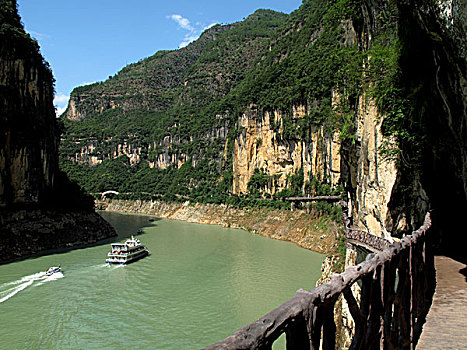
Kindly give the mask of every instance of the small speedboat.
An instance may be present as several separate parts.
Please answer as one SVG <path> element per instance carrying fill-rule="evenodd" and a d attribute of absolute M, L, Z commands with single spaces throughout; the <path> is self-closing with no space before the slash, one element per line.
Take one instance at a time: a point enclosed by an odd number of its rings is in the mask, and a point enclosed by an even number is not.
<path fill-rule="evenodd" d="M 61 272 L 61 265 L 55 267 L 53 266 L 46 270 L 46 275 L 49 276 L 50 276 L 55 273 Z"/>
<path fill-rule="evenodd" d="M 141 228 L 137 230 L 137 235 L 139 235 L 143 233 L 143 231 Z"/>

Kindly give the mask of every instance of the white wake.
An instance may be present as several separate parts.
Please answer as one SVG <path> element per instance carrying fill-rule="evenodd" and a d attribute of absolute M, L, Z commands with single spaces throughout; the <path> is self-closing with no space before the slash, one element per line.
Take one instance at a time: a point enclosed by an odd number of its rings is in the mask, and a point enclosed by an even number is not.
<path fill-rule="evenodd" d="M 15 281 L 5 283 L 0 286 L 0 304 L 11 298 L 18 293 L 22 291 L 33 284 L 38 286 L 50 281 L 62 278 L 65 276 L 60 272 L 47 276 L 45 272 L 40 272 L 31 275 L 25 276 Z"/>

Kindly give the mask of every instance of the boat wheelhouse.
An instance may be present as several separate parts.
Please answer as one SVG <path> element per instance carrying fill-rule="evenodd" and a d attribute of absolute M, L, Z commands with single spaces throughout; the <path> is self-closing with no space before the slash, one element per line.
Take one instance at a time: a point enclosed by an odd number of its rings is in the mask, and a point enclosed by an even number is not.
<path fill-rule="evenodd" d="M 120 264 L 124 265 L 133 262 L 142 258 L 149 255 L 149 251 L 145 246 L 141 244 L 140 240 L 134 238 L 133 236 L 124 243 L 112 243 L 111 246 L 112 250 L 108 254 L 108 258 L 106 259 L 106 263 L 113 264 Z"/>

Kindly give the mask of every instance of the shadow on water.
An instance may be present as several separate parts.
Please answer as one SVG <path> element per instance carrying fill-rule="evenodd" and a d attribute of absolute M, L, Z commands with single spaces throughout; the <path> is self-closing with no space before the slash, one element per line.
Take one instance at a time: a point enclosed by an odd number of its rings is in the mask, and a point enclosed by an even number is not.
<path fill-rule="evenodd" d="M 99 242 L 99 246 L 103 242 L 105 243 L 112 242 L 116 240 L 122 240 L 127 238 L 133 235 L 137 235 L 140 228 L 144 232 L 144 228 L 147 227 L 157 226 L 156 222 L 162 219 L 151 216 L 145 215 L 123 214 L 114 212 L 110 212 L 98 211 L 97 213 L 105 220 L 112 224 L 117 224 L 118 228 L 114 227 L 117 232 L 117 237 L 113 237 Z"/>
<path fill-rule="evenodd" d="M 75 250 L 84 249 L 97 246 L 105 245 L 124 240 L 134 235 L 144 234 L 144 228 L 156 226 L 156 222 L 162 219 L 152 216 L 146 215 L 120 214 L 122 213 L 97 211 L 97 213 L 112 225 L 115 229 L 117 233 L 117 236 L 112 237 L 97 241 L 97 242 L 67 247 L 41 251 L 26 257 L 8 260 L 0 262 L 0 265 L 36 258 L 43 256 L 55 254 L 63 254 Z M 142 233 L 137 232 L 141 229 Z"/>

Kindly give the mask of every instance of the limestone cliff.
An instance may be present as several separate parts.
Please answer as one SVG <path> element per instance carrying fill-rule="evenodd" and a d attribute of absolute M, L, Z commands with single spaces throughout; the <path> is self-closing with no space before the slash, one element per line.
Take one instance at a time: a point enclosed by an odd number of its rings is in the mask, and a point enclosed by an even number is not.
<path fill-rule="evenodd" d="M 381 129 L 384 117 L 378 111 L 373 100 L 364 95 L 359 98 L 356 113 L 356 130 L 355 134 L 356 146 L 352 148 L 352 153 L 348 153 L 344 156 L 351 158 L 348 173 L 349 200 L 355 224 L 364 230 L 387 239 L 391 237 L 392 222 L 388 206 L 397 175 L 396 160 L 388 159 L 381 155 L 380 150 L 384 142 L 396 142 L 390 138 L 386 139 L 382 134 Z"/>
<path fill-rule="evenodd" d="M 71 183 L 58 168 L 58 139 L 59 133 L 53 105 L 53 80 L 52 73 L 40 54 L 37 43 L 25 33 L 18 17 L 15 0 L 5 0 L 0 2 L 0 119 L 1 126 L 0 149 L 0 238 L 0 260 L 2 261 L 27 255 L 44 249 L 57 248 L 70 244 L 94 241 L 115 234 L 112 228 L 93 211 L 92 204 L 76 185 Z"/>
<path fill-rule="evenodd" d="M 386 28 L 392 26 L 397 37 L 397 76 L 392 84 L 401 92 L 391 97 L 390 108 L 377 107 L 377 101 L 366 93 L 359 97 L 356 106 L 355 143 L 345 144 L 343 153 L 344 181 L 351 202 L 355 224 L 370 232 L 387 238 L 400 235 L 416 228 L 427 210 L 434 209 L 441 237 L 450 237 L 455 232 L 467 204 L 466 177 L 467 150 L 466 119 L 466 45 L 465 4 L 454 1 L 429 1 L 423 4 L 412 1 L 370 1 L 361 6 L 362 18 L 360 24 L 354 22 L 363 49 L 375 54 L 378 38 Z M 385 11 L 393 13 L 393 21 L 383 21 Z"/>
<path fill-rule="evenodd" d="M 317 127 L 312 133 L 309 141 L 296 137 L 284 137 L 283 112 L 279 111 L 259 113 L 257 109 L 251 108 L 242 114 L 238 121 L 238 125 L 241 131 L 235 140 L 233 152 L 233 194 L 248 193 L 248 184 L 256 169 L 263 171 L 271 180 L 262 190 L 266 193 L 273 195 L 288 187 L 288 181 L 289 177 L 303 171 L 304 176 L 303 183 L 310 182 L 312 178 L 317 177 L 320 181 L 325 177 L 332 186 L 337 186 L 340 179 L 340 147 L 339 132 L 325 133 L 323 127 Z M 296 121 L 304 117 L 306 113 L 306 106 L 293 107 L 292 120 Z"/>

